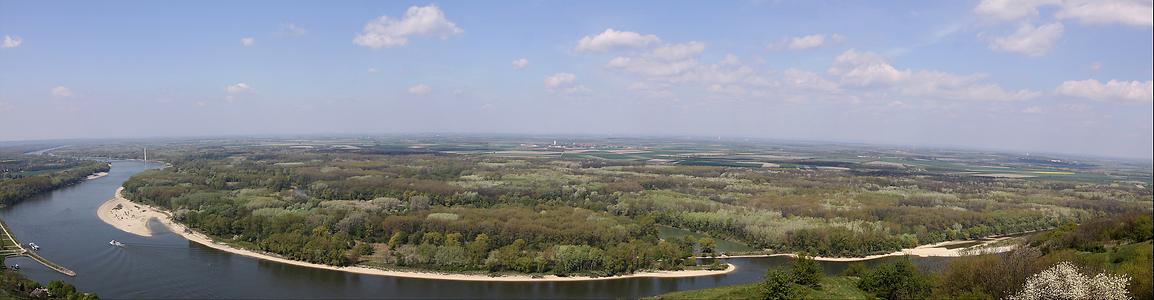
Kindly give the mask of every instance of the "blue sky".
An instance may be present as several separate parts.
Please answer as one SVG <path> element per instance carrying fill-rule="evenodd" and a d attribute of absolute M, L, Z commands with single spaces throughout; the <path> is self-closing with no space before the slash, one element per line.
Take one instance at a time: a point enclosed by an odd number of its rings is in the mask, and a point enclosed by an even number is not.
<path fill-rule="evenodd" d="M 614 1 L 437 2 L 133 1 L 102 2 L 0 1 L 0 140 L 253 134 L 500 133 L 711 136 L 846 141 L 907 145 L 929 145 L 1150 158 L 1152 154 L 1152 1 L 1115 0 L 857 1 L 622 2 Z"/>

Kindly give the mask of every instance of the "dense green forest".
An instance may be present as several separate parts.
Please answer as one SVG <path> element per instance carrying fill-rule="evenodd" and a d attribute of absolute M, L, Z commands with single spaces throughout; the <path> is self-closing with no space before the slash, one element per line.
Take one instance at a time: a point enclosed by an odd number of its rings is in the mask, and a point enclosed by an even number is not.
<path fill-rule="evenodd" d="M 23 156 L 0 156 L 0 206 L 10 205 L 35 195 L 80 182 L 93 173 L 109 171 L 109 165 L 104 162 L 57 157 L 21 155 Z"/>
<path fill-rule="evenodd" d="M 672 293 L 655 297 L 659 299 L 871 299 L 1083 299 L 1154 299 L 1153 270 L 1151 237 L 1154 233 L 1151 215 L 1134 213 L 1111 217 L 1096 218 L 1079 225 L 1066 224 L 1055 230 L 1030 236 L 1014 252 L 958 257 L 941 269 L 924 273 L 905 260 L 880 265 L 870 269 L 859 263 L 852 265 L 842 275 L 825 277 L 808 264 L 806 259 L 796 260 L 791 267 L 768 270 L 763 281 L 758 283 Z M 1039 274 L 1063 265 L 1071 266 L 1087 282 L 1069 282 L 1078 275 L 1062 277 L 1064 281 L 1052 282 L 1048 294 L 1030 290 L 1038 284 Z M 1102 278 L 1116 278 L 1125 285 L 1096 285 Z M 1073 293 L 1061 293 L 1063 289 L 1086 289 Z"/>
<path fill-rule="evenodd" d="M 228 243 L 306 261 L 336 265 L 359 264 L 394 268 L 411 268 L 471 272 L 508 272 L 603 276 L 649 269 L 678 269 L 694 265 L 693 253 L 710 249 L 714 238 L 752 246 L 758 253 L 805 252 L 821 256 L 865 256 L 928 243 L 1043 230 L 1107 215 L 1151 210 L 1151 188 L 1120 179 L 1105 180 L 1090 173 L 1071 179 L 989 177 L 931 167 L 897 167 L 893 164 L 805 161 L 818 167 L 754 167 L 704 162 L 693 154 L 704 150 L 649 150 L 646 155 L 620 151 L 604 154 L 553 155 L 558 151 L 484 151 L 476 152 L 438 151 L 412 146 L 369 147 L 340 145 L 329 148 L 202 144 L 157 146 L 156 153 L 172 167 L 138 174 L 125 183 L 128 198 L 172 210 L 178 220 Z M 662 238 L 654 224 L 676 227 L 709 236 L 709 242 L 691 238 Z"/>

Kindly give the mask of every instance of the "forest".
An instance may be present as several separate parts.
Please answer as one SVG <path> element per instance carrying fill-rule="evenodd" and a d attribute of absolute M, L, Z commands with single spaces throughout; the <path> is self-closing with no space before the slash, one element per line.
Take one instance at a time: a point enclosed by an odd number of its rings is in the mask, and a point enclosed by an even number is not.
<path fill-rule="evenodd" d="M 131 200 L 170 209 L 179 221 L 230 244 L 315 263 L 472 272 L 607 276 L 645 270 L 719 267 L 698 265 L 692 256 L 739 253 L 713 248 L 713 238 L 746 245 L 762 254 L 803 252 L 819 256 L 861 257 L 945 240 L 970 239 L 1044 230 L 1108 215 L 1151 210 L 1150 186 L 1122 177 L 1107 181 L 1088 176 L 1070 179 L 990 177 L 927 167 L 894 168 L 893 163 L 807 162 L 819 166 L 771 167 L 700 164 L 699 151 L 721 151 L 706 145 L 691 149 L 646 148 L 650 154 L 614 149 L 625 158 L 561 149 L 500 150 L 531 146 L 469 146 L 499 150 L 459 151 L 464 146 L 302 146 L 199 144 L 157 146 L 155 153 L 171 167 L 140 173 L 124 184 Z M 671 226 L 704 235 L 708 239 L 662 237 L 655 225 Z M 599 146 L 589 144 L 572 147 L 623 149 L 620 145 Z"/>
<path fill-rule="evenodd" d="M 57 157 L 21 155 L 23 156 L 0 156 L 0 206 L 10 205 L 36 195 L 80 182 L 93 173 L 109 171 L 109 165 L 104 162 Z"/>

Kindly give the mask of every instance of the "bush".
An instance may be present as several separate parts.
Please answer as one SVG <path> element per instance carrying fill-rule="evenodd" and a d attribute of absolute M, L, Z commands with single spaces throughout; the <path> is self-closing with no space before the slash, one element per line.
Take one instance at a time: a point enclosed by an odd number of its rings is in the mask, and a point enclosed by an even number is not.
<path fill-rule="evenodd" d="M 893 263 L 883 264 L 863 276 L 857 287 L 882 299 L 922 299 L 930 297 L 931 284 L 928 278 L 920 273 L 910 261 L 906 258 Z"/>
<path fill-rule="evenodd" d="M 788 299 L 798 299 L 799 292 L 790 273 L 777 268 L 770 268 L 767 272 L 760 286 L 762 291 L 763 299 L 783 300 Z"/>
<path fill-rule="evenodd" d="M 818 262 L 811 257 L 804 255 L 800 255 L 793 261 L 791 273 L 795 283 L 815 289 L 821 289 L 821 282 L 824 277 L 824 274 L 822 268 Z"/>

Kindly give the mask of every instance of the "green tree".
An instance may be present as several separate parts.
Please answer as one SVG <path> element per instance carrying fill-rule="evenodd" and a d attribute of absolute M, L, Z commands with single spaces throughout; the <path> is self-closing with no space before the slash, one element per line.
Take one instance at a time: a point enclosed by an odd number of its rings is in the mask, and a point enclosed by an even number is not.
<path fill-rule="evenodd" d="M 772 268 L 767 271 L 763 280 L 760 284 L 760 288 L 762 293 L 763 299 L 772 300 L 780 300 L 797 299 L 800 293 L 794 283 L 794 279 L 787 271 L 777 268 Z"/>
<path fill-rule="evenodd" d="M 474 237 L 473 241 L 466 243 L 466 248 L 469 252 L 470 260 L 475 264 L 486 258 L 488 254 L 490 239 L 488 235 L 484 233 L 481 233 Z"/>
<path fill-rule="evenodd" d="M 814 289 L 821 289 L 821 282 L 824 277 L 824 273 L 819 263 L 811 257 L 806 255 L 800 255 L 793 261 L 792 265 L 791 274 L 797 284 L 810 287 Z"/>
<path fill-rule="evenodd" d="M 918 271 L 907 257 L 896 262 L 881 265 L 863 276 L 857 287 L 882 299 L 922 299 L 929 298 L 932 286 L 929 279 Z"/>
<path fill-rule="evenodd" d="M 702 253 L 712 257 L 715 253 L 716 244 L 713 238 L 707 237 L 702 237 L 698 242 L 700 249 Z"/>
<path fill-rule="evenodd" d="M 421 244 L 425 244 L 437 246 L 443 244 L 444 240 L 444 236 L 439 232 L 426 232 L 422 237 Z"/>

